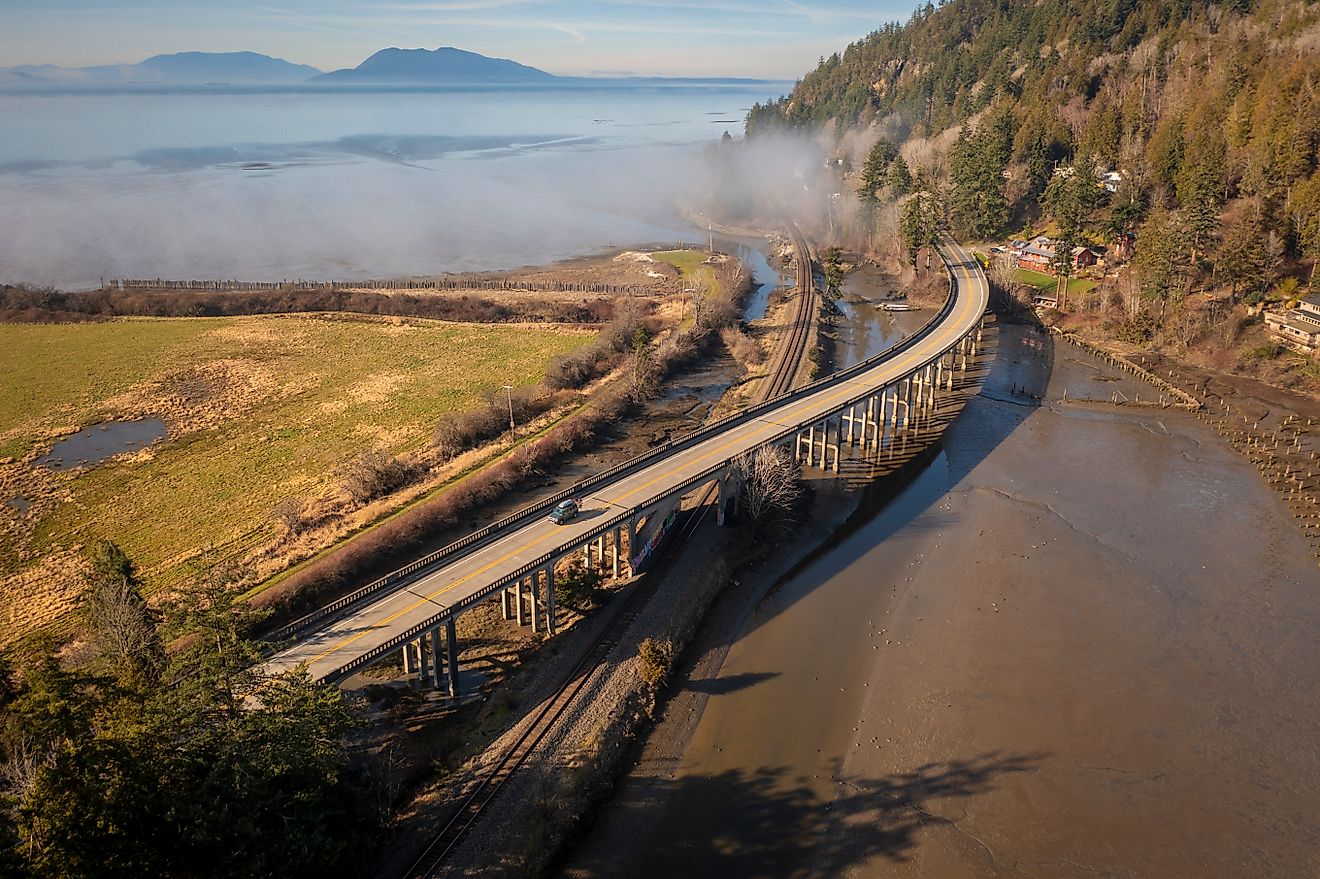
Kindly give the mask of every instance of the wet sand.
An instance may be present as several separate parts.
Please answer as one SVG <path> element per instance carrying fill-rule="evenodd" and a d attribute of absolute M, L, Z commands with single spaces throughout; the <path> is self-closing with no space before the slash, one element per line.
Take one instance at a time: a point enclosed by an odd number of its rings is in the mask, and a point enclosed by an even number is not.
<path fill-rule="evenodd" d="M 1320 873 L 1320 734 L 1320 640 L 1320 570 L 1285 507 L 1244 459 L 1193 418 L 1173 411 L 1116 409 L 1060 403 L 1088 387 L 1107 399 L 1112 388 L 1080 354 L 1010 326 L 984 390 L 949 429 L 941 456 L 906 492 L 761 603 L 727 656 L 685 755 L 657 801 L 651 829 L 631 845 L 629 873 L 644 876 L 1300 876 Z M 1039 408 L 1015 389 L 1046 396 Z"/>

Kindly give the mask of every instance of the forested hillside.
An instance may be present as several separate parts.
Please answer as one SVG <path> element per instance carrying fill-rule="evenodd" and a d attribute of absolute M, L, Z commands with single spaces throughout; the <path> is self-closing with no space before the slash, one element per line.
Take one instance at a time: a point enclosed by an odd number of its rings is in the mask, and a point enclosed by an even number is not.
<path fill-rule="evenodd" d="M 1046 0 L 1012 3 L 993 0 L 952 0 L 937 8 L 928 4 L 903 25 L 888 25 L 823 61 L 782 100 L 753 108 L 748 118 L 749 138 L 784 129 L 807 130 L 839 145 L 862 140 L 856 184 L 867 221 L 878 204 L 902 200 L 908 239 L 926 234 L 918 212 L 935 208 L 958 235 L 977 240 L 1044 230 L 1071 244 L 1095 244 L 1113 256 L 1134 255 L 1123 278 L 1109 278 L 1111 297 L 1148 338 L 1179 313 L 1190 294 L 1215 294 L 1230 302 L 1295 298 L 1312 277 L 1320 251 L 1320 95 L 1320 3 L 1282 0 Z M 1110 305 L 1103 282 L 1093 308 Z M 914 206 L 913 189 L 922 191 L 931 206 Z M 1133 290 L 1119 296 L 1124 280 Z"/>

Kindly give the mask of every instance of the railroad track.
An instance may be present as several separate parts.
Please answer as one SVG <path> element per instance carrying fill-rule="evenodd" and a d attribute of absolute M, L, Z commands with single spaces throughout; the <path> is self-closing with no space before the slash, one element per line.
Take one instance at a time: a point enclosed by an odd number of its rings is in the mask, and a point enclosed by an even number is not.
<path fill-rule="evenodd" d="M 480 779 L 447 822 L 402 879 L 425 879 L 435 874 L 453 852 L 469 829 L 476 823 L 503 785 L 513 776 L 546 737 L 588 683 L 595 671 L 603 664 L 654 593 L 674 557 L 673 551 L 665 554 L 657 568 L 641 579 L 610 612 L 612 616 L 606 621 L 585 655 L 551 696 L 534 710 L 533 715 L 515 741 Z M 792 326 L 773 357 L 771 371 L 757 395 L 757 402 L 775 398 L 791 389 L 807 344 L 816 296 L 812 265 L 805 241 L 795 224 L 785 221 L 796 251 L 796 301 Z M 708 486 L 673 538 L 673 546 L 681 546 L 706 519 L 715 485 Z"/>
<path fill-rule="evenodd" d="M 457 846 L 465 834 L 477 821 L 502 787 L 520 768 L 553 728 L 607 658 L 657 589 L 662 575 L 672 562 L 673 554 L 667 554 L 657 570 L 642 578 L 617 605 L 589 650 L 551 697 L 537 707 L 531 720 L 516 740 L 486 773 L 418 859 L 404 875 L 404 879 L 425 879 L 434 875 Z M 709 500 L 716 487 L 710 485 L 673 538 L 676 544 L 682 544 L 692 535 L 704 520 L 710 508 Z"/>
<path fill-rule="evenodd" d="M 775 353 L 771 373 L 764 381 L 756 397 L 756 402 L 761 402 L 775 398 L 791 390 L 809 339 L 812 313 L 816 304 L 813 264 L 804 238 L 795 224 L 786 220 L 785 224 L 792 240 L 796 256 L 796 299 L 792 322 L 784 342 Z"/>

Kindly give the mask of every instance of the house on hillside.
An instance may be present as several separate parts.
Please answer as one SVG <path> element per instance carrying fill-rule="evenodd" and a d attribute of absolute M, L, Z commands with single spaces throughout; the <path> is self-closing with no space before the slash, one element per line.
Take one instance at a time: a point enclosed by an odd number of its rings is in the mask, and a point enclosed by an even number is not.
<path fill-rule="evenodd" d="M 1265 323 L 1271 338 L 1301 353 L 1315 355 L 1320 352 L 1320 294 L 1311 294 L 1302 299 L 1295 307 L 1279 311 L 1265 311 L 1264 316 Z"/>
<path fill-rule="evenodd" d="M 1046 236 L 1042 235 L 1027 241 L 1013 241 L 1009 249 L 1016 263 L 1020 268 L 1049 273 L 1057 252 L 1057 245 Z M 1096 264 L 1098 257 L 1094 251 L 1086 247 L 1078 246 L 1073 248 L 1073 265 L 1075 269 L 1085 268 Z"/>
<path fill-rule="evenodd" d="M 1124 179 L 1124 175 L 1122 171 L 1115 170 L 1101 172 L 1099 181 L 1099 185 L 1107 192 L 1111 194 L 1116 194 Z"/>

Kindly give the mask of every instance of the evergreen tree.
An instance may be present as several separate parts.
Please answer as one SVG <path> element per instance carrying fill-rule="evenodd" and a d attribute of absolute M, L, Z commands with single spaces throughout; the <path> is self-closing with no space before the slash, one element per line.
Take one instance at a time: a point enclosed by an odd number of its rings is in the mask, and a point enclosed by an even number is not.
<path fill-rule="evenodd" d="M 1050 159 L 1049 148 L 1046 137 L 1043 131 L 1038 129 L 1030 143 L 1027 161 L 1028 197 L 1033 200 L 1039 199 L 1045 191 L 1051 179 L 1053 165 Z"/>
<path fill-rule="evenodd" d="M 952 187 L 950 202 L 950 213 L 955 230 L 962 234 L 978 238 L 991 238 L 1003 229 L 1007 221 L 1007 201 L 1004 193 L 1003 166 L 1000 161 L 1003 147 L 1002 134 L 988 130 L 974 134 L 965 125 L 950 153 L 949 162 Z"/>
<path fill-rule="evenodd" d="M 1148 299 L 1160 302 L 1162 306 L 1170 301 L 1181 302 L 1185 273 L 1183 233 L 1177 218 L 1165 208 L 1153 209 L 1137 234 L 1135 263 L 1140 275 L 1143 295 Z"/>
<path fill-rule="evenodd" d="M 876 142 L 871 149 L 862 170 L 859 195 L 864 201 L 874 198 L 876 192 L 884 186 L 890 165 L 898 156 L 897 146 L 882 138 Z"/>
<path fill-rule="evenodd" d="M 904 205 L 900 223 L 900 233 L 911 263 L 915 268 L 919 250 L 923 247 L 934 247 L 938 244 L 941 210 L 939 202 L 929 186 L 925 174 L 919 171 L 913 183 L 913 193 Z"/>
<path fill-rule="evenodd" d="M 1310 283 L 1314 289 L 1317 268 L 1320 264 L 1320 172 L 1293 188 L 1290 201 L 1290 209 L 1299 250 L 1303 257 L 1311 260 Z"/>
<path fill-rule="evenodd" d="M 909 168 L 902 156 L 897 156 L 890 165 L 885 183 L 892 198 L 899 199 L 911 192 L 913 181 Z"/>
<path fill-rule="evenodd" d="M 1215 255 L 1216 274 L 1220 280 L 1230 284 L 1230 295 L 1233 301 L 1237 300 L 1239 293 L 1245 293 L 1251 298 L 1264 291 L 1268 279 L 1269 259 L 1265 233 L 1259 213 L 1252 211 L 1247 213 L 1227 228 L 1224 238 Z"/>

